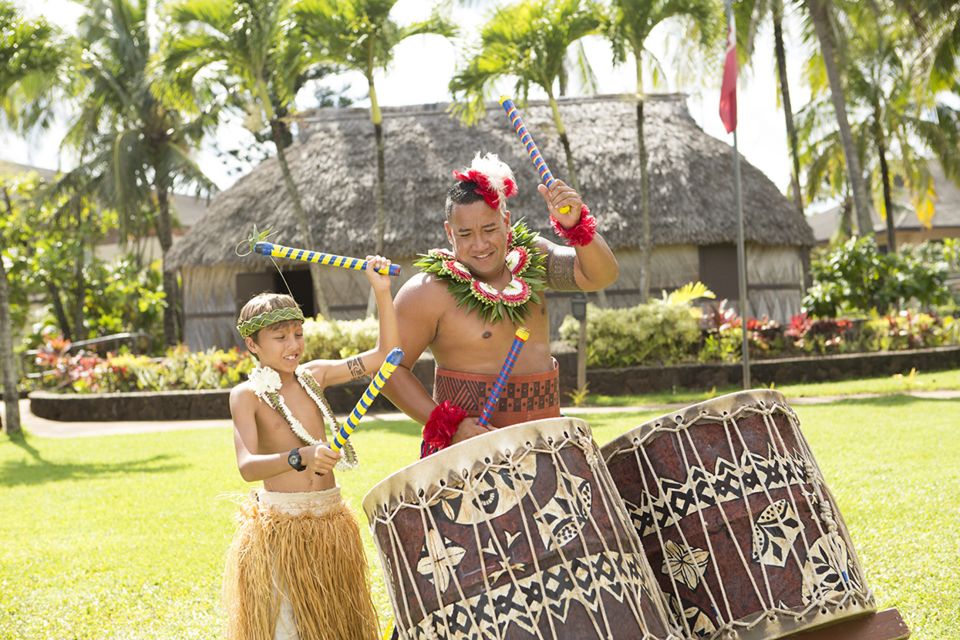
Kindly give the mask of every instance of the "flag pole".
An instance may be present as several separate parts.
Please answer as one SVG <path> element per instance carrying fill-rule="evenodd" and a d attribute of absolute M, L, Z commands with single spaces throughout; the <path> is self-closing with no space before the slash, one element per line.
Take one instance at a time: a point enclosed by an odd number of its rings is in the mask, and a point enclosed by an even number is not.
<path fill-rule="evenodd" d="M 724 86 L 732 79 L 732 83 L 721 89 L 721 115 L 724 116 L 724 88 L 732 93 L 732 126 L 725 120 L 726 129 L 733 132 L 733 156 L 737 221 L 737 246 L 739 311 L 741 319 L 742 345 L 742 382 L 744 390 L 751 388 L 751 378 L 749 352 L 749 341 L 747 324 L 748 310 L 748 302 L 742 195 L 740 160 L 738 149 L 736 105 L 736 29 L 731 0 L 725 0 L 728 22 L 728 52 L 724 75 Z M 732 65 L 732 75 L 726 67 Z M 730 114 L 727 110 L 726 115 L 729 120 Z"/>

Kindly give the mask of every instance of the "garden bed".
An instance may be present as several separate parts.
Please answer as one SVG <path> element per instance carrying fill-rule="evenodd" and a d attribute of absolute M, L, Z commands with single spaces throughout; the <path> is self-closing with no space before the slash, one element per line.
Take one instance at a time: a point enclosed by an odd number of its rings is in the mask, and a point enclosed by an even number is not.
<path fill-rule="evenodd" d="M 30 394 L 32 413 L 40 417 L 60 421 L 103 421 L 217 419 L 229 419 L 229 389 L 200 391 L 141 392 L 98 394 L 54 393 L 37 391 Z M 847 354 L 813 357 L 757 360 L 750 366 L 754 386 L 782 385 L 791 383 L 829 381 L 906 373 L 913 368 L 924 372 L 960 368 L 960 346 L 888 352 Z M 740 384 L 742 365 L 714 363 L 587 370 L 587 376 L 591 393 L 607 395 L 634 394 L 684 388 L 701 389 L 720 388 Z M 327 390 L 325 395 L 336 413 L 342 414 L 351 410 L 367 386 L 367 382 L 354 382 Z M 576 387 L 576 353 L 568 351 L 555 355 L 560 364 L 562 402 L 567 403 L 567 393 Z M 425 356 L 417 364 L 413 371 L 430 392 L 433 384 L 433 359 Z M 373 407 L 374 411 L 394 410 L 393 404 L 379 396 Z"/>

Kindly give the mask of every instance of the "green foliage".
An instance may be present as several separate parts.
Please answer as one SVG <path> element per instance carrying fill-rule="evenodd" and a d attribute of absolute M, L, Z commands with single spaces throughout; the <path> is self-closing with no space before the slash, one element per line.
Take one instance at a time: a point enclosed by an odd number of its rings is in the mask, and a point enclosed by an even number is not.
<path fill-rule="evenodd" d="M 379 333 L 379 324 L 375 318 L 347 321 L 329 320 L 319 317 L 315 319 L 307 319 L 304 324 L 305 351 L 302 361 L 318 359 L 339 359 L 351 357 L 365 351 L 372 349 L 376 346 Z"/>
<path fill-rule="evenodd" d="M 925 308 L 945 302 L 950 298 L 945 284 L 948 273 L 948 264 L 941 246 L 926 243 L 916 247 L 904 246 L 898 254 L 881 254 L 874 239 L 870 236 L 853 238 L 814 258 L 811 264 L 812 285 L 803 300 L 803 307 L 811 316 L 832 317 L 853 313 L 863 313 L 875 310 L 883 314 L 907 305 L 915 305 Z"/>
<path fill-rule="evenodd" d="M 685 305 L 671 305 L 656 301 L 625 309 L 604 309 L 588 304 L 587 325 L 588 367 L 621 367 L 655 363 L 670 364 L 694 359 L 700 342 L 699 310 Z M 561 326 L 560 335 L 563 340 L 572 345 L 576 345 L 579 331 L 579 321 L 568 315 Z"/>

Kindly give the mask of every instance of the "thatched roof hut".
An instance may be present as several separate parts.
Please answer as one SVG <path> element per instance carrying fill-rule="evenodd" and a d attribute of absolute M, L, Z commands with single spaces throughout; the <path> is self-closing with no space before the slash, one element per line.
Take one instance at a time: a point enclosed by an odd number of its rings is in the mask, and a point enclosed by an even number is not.
<path fill-rule="evenodd" d="M 682 95 L 652 97 L 646 111 L 646 138 L 651 164 L 653 261 L 650 285 L 655 292 L 701 278 L 725 296 L 735 297 L 736 214 L 729 145 L 705 134 L 688 114 Z M 515 217 L 524 216 L 533 227 L 550 234 L 543 203 L 536 191 L 536 174 L 499 106 L 493 104 L 477 127 L 466 128 L 448 114 L 448 104 L 384 108 L 387 197 L 386 255 L 407 266 L 416 254 L 443 243 L 443 204 L 451 170 L 468 164 L 476 150 L 495 152 L 514 168 L 521 193 L 510 205 Z M 206 217 L 174 245 L 166 267 L 183 271 L 187 338 L 192 347 L 233 343 L 230 325 L 242 297 L 271 284 L 273 266 L 261 256 L 236 257 L 233 246 L 255 225 L 272 228 L 276 243 L 302 246 L 277 161 L 271 158 L 215 198 Z M 641 228 L 635 103 L 626 95 L 561 100 L 561 112 L 568 130 L 585 200 L 600 220 L 600 230 L 621 260 L 621 280 L 607 293 L 611 304 L 634 304 L 642 297 L 637 289 Z M 373 132 L 366 109 L 325 109 L 308 113 L 301 125 L 301 140 L 286 152 L 307 212 L 328 212 L 327 228 L 313 233 L 323 239 L 318 251 L 363 256 L 374 248 L 375 211 L 374 202 L 375 161 Z M 803 275 L 802 261 L 814 239 L 805 220 L 762 172 L 745 162 L 741 165 L 752 313 L 782 318 L 798 309 Z M 534 102 L 523 108 L 524 119 L 556 175 L 564 176 L 564 156 L 547 104 Z M 366 298 L 362 275 L 330 270 L 330 302 L 338 314 L 362 312 Z M 564 311 L 551 309 L 556 325 Z"/>

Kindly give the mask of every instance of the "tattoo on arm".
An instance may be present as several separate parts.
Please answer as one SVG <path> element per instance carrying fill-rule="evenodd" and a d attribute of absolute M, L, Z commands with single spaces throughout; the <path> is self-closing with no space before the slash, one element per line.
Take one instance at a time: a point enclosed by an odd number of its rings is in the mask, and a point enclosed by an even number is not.
<path fill-rule="evenodd" d="M 576 254 L 573 249 L 557 246 L 550 249 L 547 259 L 547 287 L 557 291 L 579 291 L 580 289 L 576 282 L 574 269 Z"/>
<path fill-rule="evenodd" d="M 353 380 L 364 377 L 366 373 L 366 369 L 360 356 L 357 356 L 347 361 L 347 365 Z"/>

